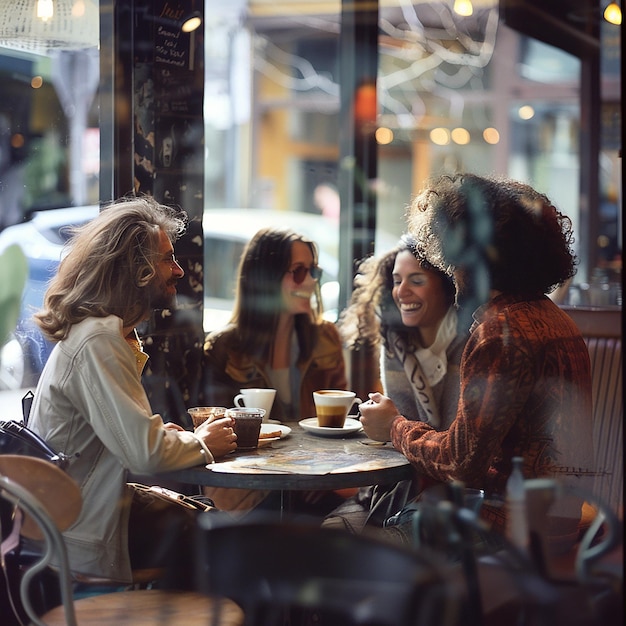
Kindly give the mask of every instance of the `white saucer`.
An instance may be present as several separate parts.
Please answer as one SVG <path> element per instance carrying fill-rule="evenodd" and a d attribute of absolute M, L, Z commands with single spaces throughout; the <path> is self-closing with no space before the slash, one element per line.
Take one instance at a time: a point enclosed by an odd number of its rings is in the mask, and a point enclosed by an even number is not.
<path fill-rule="evenodd" d="M 288 435 L 291 433 L 291 428 L 288 426 L 280 424 L 266 423 L 262 423 L 260 433 L 267 433 L 276 432 L 280 431 L 280 436 L 268 440 L 274 440 L 286 437 Z"/>
<path fill-rule="evenodd" d="M 299 421 L 300 426 L 307 431 L 317 435 L 334 437 L 335 436 L 339 437 L 344 435 L 358 432 L 362 429 L 362 425 L 358 419 L 347 417 L 344 426 L 340 428 L 322 427 L 318 426 L 318 421 L 316 416 Z"/>

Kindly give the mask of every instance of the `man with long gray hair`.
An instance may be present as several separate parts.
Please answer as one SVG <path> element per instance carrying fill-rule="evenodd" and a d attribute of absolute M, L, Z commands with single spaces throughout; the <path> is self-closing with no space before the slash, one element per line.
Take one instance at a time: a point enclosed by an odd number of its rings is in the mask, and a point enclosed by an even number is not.
<path fill-rule="evenodd" d="M 103 576 L 124 582 L 132 582 L 132 570 L 169 565 L 168 560 L 174 554 L 180 562 L 191 557 L 193 517 L 188 509 L 150 498 L 127 484 L 128 472 L 146 475 L 209 463 L 237 448 L 230 417 L 206 422 L 191 433 L 174 424 L 164 424 L 160 415 L 153 414 L 140 377 L 147 359 L 134 326 L 150 317 L 153 310 L 174 305 L 177 281 L 185 275 L 174 254 L 173 244 L 186 228 L 186 214 L 160 204 L 149 197 L 124 198 L 102 209 L 99 215 L 74 233 L 56 274 L 46 291 L 43 308 L 34 318 L 47 337 L 56 343 L 40 378 L 28 424 L 54 448 L 71 459 L 67 471 L 81 487 L 83 507 L 78 521 L 64 533 L 72 569 L 85 574 Z M 187 561 L 190 576 L 194 567 Z"/>

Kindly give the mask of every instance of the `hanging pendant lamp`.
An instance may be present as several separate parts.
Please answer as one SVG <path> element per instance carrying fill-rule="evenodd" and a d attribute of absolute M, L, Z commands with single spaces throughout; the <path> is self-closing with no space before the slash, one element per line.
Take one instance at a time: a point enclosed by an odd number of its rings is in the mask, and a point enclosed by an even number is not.
<path fill-rule="evenodd" d="M 13 49 L 45 54 L 52 50 L 77 50 L 97 47 L 99 40 L 99 5 L 93 0 L 0 0 L 0 46 Z"/>
<path fill-rule="evenodd" d="M 621 25 L 622 21 L 622 17 L 620 5 L 615 2 L 611 2 L 604 11 L 603 16 L 606 21 L 612 24 L 617 25 Z"/>

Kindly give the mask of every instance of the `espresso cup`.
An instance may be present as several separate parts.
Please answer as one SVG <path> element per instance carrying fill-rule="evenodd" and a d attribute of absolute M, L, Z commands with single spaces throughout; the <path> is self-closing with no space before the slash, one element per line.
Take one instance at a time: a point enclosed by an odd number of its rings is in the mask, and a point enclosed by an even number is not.
<path fill-rule="evenodd" d="M 237 436 L 237 450 L 252 450 L 257 448 L 262 421 L 265 414 L 265 410 L 258 408 L 246 408 L 234 407 L 226 410 L 226 416 L 232 418 L 234 422 L 233 429 Z"/>
<path fill-rule="evenodd" d="M 259 408 L 265 410 L 265 416 L 263 421 L 268 421 L 274 401 L 276 393 L 276 389 L 260 388 L 250 388 L 248 389 L 240 389 L 240 393 L 234 397 L 234 403 L 236 407 Z"/>
<path fill-rule="evenodd" d="M 313 392 L 313 396 L 318 422 L 318 426 L 332 428 L 343 428 L 349 411 L 355 402 L 361 404 L 362 400 L 356 396 L 355 392 L 342 390 L 327 389 L 329 390 L 320 390 Z"/>
<path fill-rule="evenodd" d="M 225 407 L 200 406 L 198 407 L 192 407 L 187 409 L 187 411 L 191 416 L 194 428 L 196 428 L 210 418 L 211 421 L 218 418 L 224 417 L 226 411 Z"/>

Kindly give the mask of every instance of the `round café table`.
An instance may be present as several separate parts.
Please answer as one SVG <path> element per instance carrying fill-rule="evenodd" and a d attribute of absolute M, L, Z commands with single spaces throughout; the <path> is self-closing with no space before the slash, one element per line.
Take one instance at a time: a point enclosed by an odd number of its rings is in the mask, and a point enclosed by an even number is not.
<path fill-rule="evenodd" d="M 412 477 L 413 471 L 407 459 L 388 442 L 383 444 L 370 440 L 362 431 L 340 436 L 321 436 L 305 430 L 297 423 L 285 422 L 292 430 L 288 435 L 252 451 L 237 451 L 211 464 L 160 474 L 163 478 L 189 484 L 218 487 L 286 491 L 311 490 L 333 490 L 377 484 L 391 484 Z"/>

